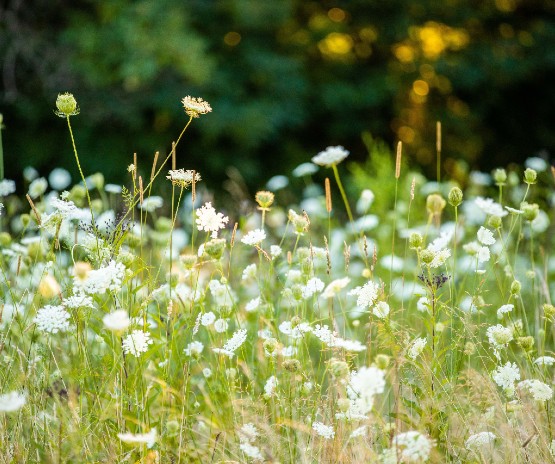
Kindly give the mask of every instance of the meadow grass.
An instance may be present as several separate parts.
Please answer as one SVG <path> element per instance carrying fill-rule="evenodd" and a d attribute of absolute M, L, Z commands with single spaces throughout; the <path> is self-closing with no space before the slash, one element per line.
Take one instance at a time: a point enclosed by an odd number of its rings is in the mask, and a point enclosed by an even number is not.
<path fill-rule="evenodd" d="M 183 135 L 196 118 L 212 111 L 204 100 L 185 97 L 182 103 L 189 118 L 167 156 L 147 162 L 134 157 L 126 186 L 106 184 L 101 172 L 87 177 L 83 171 L 72 121 L 80 111 L 71 93 L 58 96 L 56 114 L 66 121 L 81 181 L 71 186 L 68 172 L 58 167 L 46 180 L 30 167 L 24 172 L 25 186 L 18 193 L 12 180 L 0 180 L 0 462 L 220 463 L 245 462 L 300 463 L 545 463 L 554 461 L 553 408 L 555 309 L 551 300 L 555 263 L 549 252 L 553 244 L 553 176 L 545 160 L 530 157 L 526 168 L 458 175 L 459 184 L 440 175 L 441 133 L 438 125 L 438 173 L 435 183 L 408 167 L 400 143 L 395 157 L 384 144 L 364 135 L 370 156 L 364 165 L 349 164 L 344 147 L 329 147 L 296 169 L 289 179 L 303 190 L 271 185 L 250 198 L 239 183 L 226 185 L 230 195 L 215 196 L 202 185 L 206 176 L 176 157 L 177 145 L 194 142 Z"/>

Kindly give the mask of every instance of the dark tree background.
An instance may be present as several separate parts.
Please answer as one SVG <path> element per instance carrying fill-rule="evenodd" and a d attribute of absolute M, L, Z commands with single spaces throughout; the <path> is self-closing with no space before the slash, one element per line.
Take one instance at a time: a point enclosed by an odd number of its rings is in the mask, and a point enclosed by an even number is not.
<path fill-rule="evenodd" d="M 214 112 L 195 121 L 179 150 L 178 167 L 198 169 L 212 187 L 224 179 L 227 165 L 236 166 L 250 186 L 260 186 L 270 175 L 289 171 L 327 146 L 340 144 L 350 149 L 355 160 L 367 157 L 360 133 L 367 131 L 391 144 L 401 139 L 412 162 L 434 170 L 436 120 L 443 123 L 444 170 L 454 170 L 454 160 L 464 159 L 472 167 L 488 169 L 540 153 L 548 158 L 555 148 L 555 0 L 362 0 L 340 1 L 268 0 L 16 0 L 2 2 L 0 11 L 1 107 L 6 128 L 3 134 L 7 177 L 19 179 L 22 168 L 30 164 L 46 175 L 54 165 L 75 169 L 65 123 L 52 113 L 58 92 L 74 92 L 82 111 L 72 121 L 86 174 L 100 169 L 112 181 L 119 181 L 136 151 L 143 169 L 148 172 L 154 151 L 167 152 L 187 120 L 179 101 L 184 95 L 201 96 L 212 104 Z"/>

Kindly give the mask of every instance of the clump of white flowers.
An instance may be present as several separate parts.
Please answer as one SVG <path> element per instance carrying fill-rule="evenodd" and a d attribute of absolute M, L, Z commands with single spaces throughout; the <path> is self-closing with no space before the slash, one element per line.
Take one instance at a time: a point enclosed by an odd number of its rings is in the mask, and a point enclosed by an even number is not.
<path fill-rule="evenodd" d="M 518 383 L 518 387 L 521 389 L 526 389 L 532 396 L 536 401 L 544 402 L 550 400 L 553 395 L 553 390 L 550 386 L 543 382 L 539 380 L 535 379 L 528 379 L 530 380 L 525 380 Z"/>
<path fill-rule="evenodd" d="M 335 436 L 335 432 L 332 426 L 325 425 L 325 424 L 321 422 L 316 421 L 312 423 L 312 427 L 318 436 L 322 437 L 325 439 L 331 439 Z"/>
<path fill-rule="evenodd" d="M 23 407 L 26 403 L 27 399 L 27 395 L 16 391 L 11 392 L 0 395 L 0 412 L 13 412 L 17 411 Z"/>
<path fill-rule="evenodd" d="M 65 331 L 69 330 L 70 324 L 69 320 L 71 316 L 63 306 L 47 305 L 39 310 L 34 320 L 38 329 L 44 332 L 51 333 L 65 332 Z"/>
<path fill-rule="evenodd" d="M 148 350 L 148 346 L 154 342 L 150 337 L 150 333 L 139 330 L 135 330 L 125 338 L 122 343 L 122 346 L 124 353 L 134 355 L 132 356 L 139 357 L 143 353 L 144 353 Z"/>
<path fill-rule="evenodd" d="M 330 167 L 339 163 L 349 156 L 349 151 L 342 146 L 328 146 L 324 151 L 320 152 L 312 158 L 312 162 L 315 164 L 326 167 Z"/>
<path fill-rule="evenodd" d="M 515 363 L 507 362 L 504 366 L 499 366 L 492 372 L 492 377 L 495 383 L 504 390 L 506 394 L 510 397 L 514 396 L 515 392 L 515 382 L 520 380 L 520 371 L 518 367 Z"/>
<path fill-rule="evenodd" d="M 233 358 L 236 350 L 246 341 L 247 337 L 247 329 L 238 329 L 234 334 L 231 339 L 226 342 L 222 348 L 213 348 L 214 352 L 228 356 L 229 358 Z"/>
<path fill-rule="evenodd" d="M 409 431 L 395 435 L 392 441 L 392 448 L 386 449 L 382 455 L 382 459 L 385 464 L 404 463 L 419 463 L 428 461 L 430 457 L 431 451 L 435 443 L 420 432 L 414 431 Z"/>
<path fill-rule="evenodd" d="M 424 337 L 423 337 L 415 339 L 409 349 L 408 354 L 410 358 L 414 360 L 421 354 L 425 347 L 427 343 L 427 339 Z"/>
<path fill-rule="evenodd" d="M 465 446 L 468 450 L 475 451 L 479 451 L 483 447 L 487 446 L 491 446 L 496 438 L 496 435 L 490 432 L 480 432 L 470 436 L 465 442 Z"/>
<path fill-rule="evenodd" d="M 126 330 L 129 326 L 131 322 L 126 310 L 119 309 L 111 313 L 104 316 L 103 321 L 105 328 L 111 331 L 118 332 Z"/>
<path fill-rule="evenodd" d="M 242 236 L 241 242 L 247 245 L 256 246 L 260 244 L 265 238 L 266 240 L 266 234 L 264 230 L 262 229 L 256 229 L 251 231 L 249 231 L 243 238 Z"/>
<path fill-rule="evenodd" d="M 218 232 L 219 230 L 223 229 L 230 219 L 221 213 L 216 211 L 212 206 L 211 202 L 208 202 L 195 211 L 197 216 L 196 221 L 197 227 L 199 231 L 211 232 L 211 238 L 217 238 Z"/>

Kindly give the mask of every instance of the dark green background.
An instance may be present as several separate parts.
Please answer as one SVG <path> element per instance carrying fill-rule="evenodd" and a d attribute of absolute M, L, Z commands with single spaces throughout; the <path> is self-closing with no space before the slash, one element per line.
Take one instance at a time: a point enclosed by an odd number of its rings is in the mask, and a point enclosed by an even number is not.
<path fill-rule="evenodd" d="M 110 181 L 121 181 L 134 152 L 138 152 L 142 172 L 149 173 L 153 151 L 167 152 L 187 120 L 179 101 L 184 95 L 201 96 L 212 104 L 214 112 L 195 121 L 178 151 L 178 167 L 200 170 L 209 186 L 218 187 L 229 164 L 237 167 L 250 187 L 257 188 L 272 174 L 286 173 L 327 146 L 340 144 L 351 150 L 353 160 L 367 157 L 360 133 L 366 130 L 393 146 L 400 137 L 405 143 L 406 158 L 434 172 L 435 126 L 437 119 L 443 124 L 444 170 L 449 174 L 458 158 L 484 170 L 540 153 L 548 158 L 555 148 L 555 1 L 503 0 L 425 0 L 325 1 L 275 0 L 45 1 L 2 1 L 1 14 L 1 110 L 6 128 L 3 134 L 7 177 L 19 180 L 22 168 L 31 164 L 45 174 L 58 164 L 76 173 L 65 121 L 52 114 L 58 92 L 73 92 L 82 111 L 72 122 L 86 175 L 100 169 Z"/>

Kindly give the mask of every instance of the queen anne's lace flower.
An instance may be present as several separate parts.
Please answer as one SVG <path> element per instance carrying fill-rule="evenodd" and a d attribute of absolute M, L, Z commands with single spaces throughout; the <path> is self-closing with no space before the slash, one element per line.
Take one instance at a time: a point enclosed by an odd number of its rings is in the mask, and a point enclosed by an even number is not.
<path fill-rule="evenodd" d="M 325 439 L 331 439 L 335 436 L 335 432 L 333 428 L 333 426 L 328 426 L 324 424 L 321 422 L 315 421 L 312 425 L 313 430 L 317 433 L 316 434 L 324 438 Z"/>
<path fill-rule="evenodd" d="M 47 305 L 39 310 L 34 320 L 39 330 L 49 333 L 65 332 L 65 331 L 69 330 L 70 325 L 69 318 L 70 320 L 70 315 L 63 306 L 57 306 Z"/>
<path fill-rule="evenodd" d="M 531 393 L 533 397 L 536 401 L 547 401 L 551 399 L 553 395 L 553 389 L 549 385 L 536 379 L 532 379 L 519 382 L 518 387 L 527 389 Z"/>
<path fill-rule="evenodd" d="M 369 367 L 363 367 L 356 371 L 351 373 L 349 383 L 347 386 L 347 392 L 350 402 L 349 409 L 344 413 L 339 413 L 335 415 L 339 419 L 343 418 L 349 420 L 366 419 L 368 414 L 372 409 L 374 402 L 374 396 L 384 392 L 385 386 L 385 372 L 373 366 Z"/>
<path fill-rule="evenodd" d="M 234 356 L 236 350 L 246 341 L 247 337 L 247 329 L 238 329 L 234 334 L 231 339 L 230 339 L 224 344 L 223 348 L 213 348 L 213 351 L 217 353 L 223 354 L 231 358 Z"/>
<path fill-rule="evenodd" d="M 140 355 L 148 350 L 148 345 L 153 343 L 148 332 L 144 332 L 140 330 L 135 330 L 130 334 L 123 340 L 122 345 L 123 350 L 126 354 L 130 354 L 138 358 Z"/>
<path fill-rule="evenodd" d="M 210 202 L 208 202 L 196 211 L 197 216 L 196 223 L 199 231 L 211 232 L 212 238 L 216 238 L 219 230 L 224 228 L 230 219 L 217 211 L 213 208 Z"/>
<path fill-rule="evenodd" d="M 269 398 L 275 395 L 278 384 L 278 380 L 275 376 L 271 376 L 266 382 L 264 388 L 264 397 Z"/>
<path fill-rule="evenodd" d="M 263 461 L 264 457 L 258 447 L 251 444 L 247 442 L 244 442 L 239 445 L 239 447 L 243 453 L 251 459 L 255 461 Z"/>
<path fill-rule="evenodd" d="M 204 346 L 202 342 L 198 341 L 194 341 L 190 343 L 189 343 L 185 349 L 184 348 L 184 353 L 188 356 L 197 357 L 201 354 L 204 348 Z"/>
<path fill-rule="evenodd" d="M 195 98 L 196 97 L 187 96 L 182 99 L 182 103 L 184 107 L 186 114 L 192 117 L 197 118 L 201 115 L 206 114 L 212 111 L 210 104 L 199 97 Z"/>
<path fill-rule="evenodd" d="M 120 309 L 104 316 L 103 319 L 104 326 L 109 330 L 116 332 L 124 331 L 128 328 L 131 322 L 127 312 L 127 311 Z"/>
<path fill-rule="evenodd" d="M 148 433 L 142 434 L 122 433 L 118 434 L 118 437 L 122 442 L 130 444 L 146 444 L 149 448 L 153 446 L 157 439 L 157 433 L 156 428 L 152 428 Z"/>
<path fill-rule="evenodd" d="M 417 431 L 409 431 L 396 435 L 393 439 L 393 443 L 399 462 L 406 463 L 418 463 L 427 461 L 429 459 L 433 443 L 429 438 Z"/>
<path fill-rule="evenodd" d="M 348 293 L 357 296 L 357 305 L 364 308 L 368 308 L 372 306 L 375 302 L 378 296 L 379 286 L 375 283 L 369 280 L 364 286 L 355 288 Z"/>
<path fill-rule="evenodd" d="M 410 348 L 408 353 L 410 358 L 415 359 L 421 354 L 423 350 L 427 343 L 427 339 L 423 337 L 421 338 L 417 338 L 412 344 Z"/>
<path fill-rule="evenodd" d="M 478 240 L 481 244 L 489 246 L 489 245 L 493 245 L 496 241 L 496 240 L 493 235 L 493 232 L 486 228 L 482 226 L 481 226 L 477 233 L 477 236 Z"/>
<path fill-rule="evenodd" d="M 16 185 L 14 181 L 12 180 L 6 179 L 2 179 L 4 180 L 0 180 L 0 197 L 4 197 L 9 195 L 15 192 L 16 190 Z"/>
<path fill-rule="evenodd" d="M 466 441 L 464 446 L 469 450 L 474 451 L 478 450 L 482 447 L 492 445 L 495 439 L 496 439 L 496 435 L 490 432 L 480 432 L 470 436 Z"/>
<path fill-rule="evenodd" d="M 534 362 L 534 364 L 542 366 L 551 366 L 555 364 L 555 358 L 551 356 L 541 356 L 543 357 L 538 357 Z"/>
<path fill-rule="evenodd" d="M 249 245 L 254 246 L 259 244 L 266 238 L 266 234 L 264 230 L 262 229 L 256 229 L 251 231 L 245 236 L 241 239 L 241 242 L 247 245 Z"/>
<path fill-rule="evenodd" d="M 515 381 L 520 380 L 520 371 L 518 367 L 515 363 L 508 362 L 503 366 L 499 366 L 492 372 L 492 377 L 495 383 L 505 391 L 508 396 L 514 396 L 515 389 L 514 385 Z"/>
<path fill-rule="evenodd" d="M 82 289 L 86 294 L 93 295 L 101 295 L 106 293 L 106 291 L 111 291 L 116 293 L 120 291 L 125 274 L 125 266 L 121 263 L 111 260 L 107 266 L 94 270 L 89 271 L 84 280 L 77 279 L 73 280 L 75 285 L 78 289 Z"/>
<path fill-rule="evenodd" d="M 345 159 L 349 155 L 349 151 L 345 150 L 343 146 L 328 146 L 325 151 L 320 152 L 311 159 L 313 163 L 321 166 L 330 167 L 339 163 Z"/>
<path fill-rule="evenodd" d="M 201 177 L 199 173 L 193 170 L 188 170 L 181 169 L 177 170 L 169 170 L 169 175 L 165 177 L 170 180 L 174 185 L 184 188 L 186 188 L 194 182 L 201 182 Z"/>
<path fill-rule="evenodd" d="M 0 395 L 0 412 L 13 412 L 18 410 L 22 408 L 25 404 L 27 398 L 25 394 L 22 394 L 16 391 L 13 391 L 8 393 Z"/>

